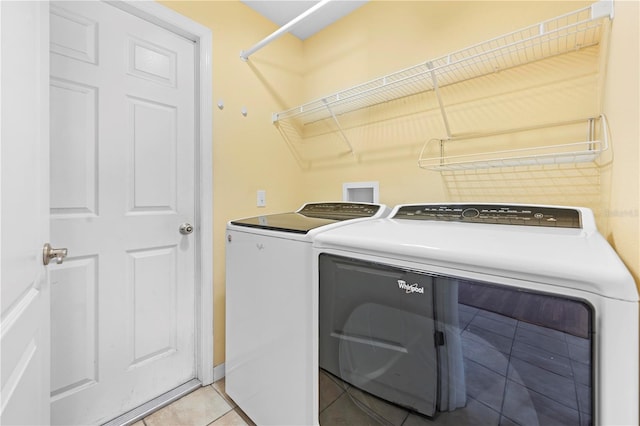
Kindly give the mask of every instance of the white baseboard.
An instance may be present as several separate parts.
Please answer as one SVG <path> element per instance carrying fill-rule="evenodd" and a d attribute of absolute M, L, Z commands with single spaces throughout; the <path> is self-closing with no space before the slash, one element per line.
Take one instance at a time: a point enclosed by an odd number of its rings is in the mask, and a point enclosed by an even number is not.
<path fill-rule="evenodd" d="M 225 363 L 222 363 L 214 367 L 213 372 L 213 378 L 214 382 L 215 382 L 225 377 Z"/>

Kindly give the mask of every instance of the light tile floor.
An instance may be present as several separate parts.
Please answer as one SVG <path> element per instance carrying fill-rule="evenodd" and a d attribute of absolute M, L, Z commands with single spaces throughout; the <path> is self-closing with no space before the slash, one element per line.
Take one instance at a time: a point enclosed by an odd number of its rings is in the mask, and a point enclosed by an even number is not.
<path fill-rule="evenodd" d="M 237 406 L 225 393 L 225 381 L 222 379 L 209 386 L 202 387 L 194 391 L 143 419 L 133 424 L 133 426 L 256 426 Z"/>
<path fill-rule="evenodd" d="M 591 423 L 589 358 L 589 341 L 557 331 L 529 324 L 507 317 L 459 304 L 461 338 L 463 346 L 467 401 L 466 407 L 447 413 L 439 413 L 433 418 L 424 417 L 362 391 L 321 370 L 320 375 L 320 422 L 321 426 L 340 425 L 387 425 L 410 426 L 445 425 L 535 425 L 558 424 L 587 425 Z M 200 388 L 138 422 L 132 426 L 224 426 L 229 425 L 256 426 L 225 393 L 225 383 L 223 379 L 210 386 Z"/>

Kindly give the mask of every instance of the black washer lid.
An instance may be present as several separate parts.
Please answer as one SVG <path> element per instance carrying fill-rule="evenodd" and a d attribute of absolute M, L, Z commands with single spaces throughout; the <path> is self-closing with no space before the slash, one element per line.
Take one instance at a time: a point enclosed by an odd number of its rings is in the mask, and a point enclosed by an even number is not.
<path fill-rule="evenodd" d="M 304 234 L 315 228 L 323 226 L 337 222 L 337 220 L 321 218 L 308 217 L 297 212 L 266 215 L 230 221 L 234 225 L 271 230 L 276 231 Z"/>
<path fill-rule="evenodd" d="M 231 221 L 233 225 L 250 227 L 292 233 L 305 234 L 313 229 L 345 220 L 360 218 L 371 217 L 375 215 L 380 210 L 381 206 L 373 204 L 341 202 L 324 202 L 322 203 L 307 203 L 296 212 L 275 214 L 259 216 Z"/>

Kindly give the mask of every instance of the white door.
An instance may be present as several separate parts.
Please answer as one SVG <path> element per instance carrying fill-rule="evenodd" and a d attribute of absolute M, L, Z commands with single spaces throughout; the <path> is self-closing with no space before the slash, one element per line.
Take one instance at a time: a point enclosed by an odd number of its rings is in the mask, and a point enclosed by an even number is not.
<path fill-rule="evenodd" d="M 180 234 L 179 225 L 194 221 L 195 43 L 103 2 L 51 2 L 51 232 L 53 241 L 68 248 L 70 254 L 63 264 L 51 268 L 51 373 L 52 422 L 56 424 L 91 424 L 107 421 L 195 377 L 194 234 Z"/>
<path fill-rule="evenodd" d="M 0 168 L 0 213 L 1 217 L 0 236 L 0 288 L 0 358 L 1 362 L 0 425 L 24 425 L 49 424 L 49 285 L 45 268 L 42 261 L 42 246 L 49 238 L 48 197 L 48 6 L 47 2 L 11 2 L 1 1 L 0 6 L 1 75 L 0 92 L 1 161 Z"/>

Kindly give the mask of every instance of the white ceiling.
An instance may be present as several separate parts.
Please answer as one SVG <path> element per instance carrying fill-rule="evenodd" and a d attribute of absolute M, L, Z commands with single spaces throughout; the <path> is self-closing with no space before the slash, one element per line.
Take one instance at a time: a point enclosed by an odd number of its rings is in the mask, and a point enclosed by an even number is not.
<path fill-rule="evenodd" d="M 302 40 L 304 40 L 353 11 L 367 2 L 369 0 L 334 0 L 324 6 L 292 28 L 289 32 Z M 281 26 L 289 22 L 320 1 L 310 0 L 241 0 L 241 2 L 253 9 L 277 25 Z"/>

